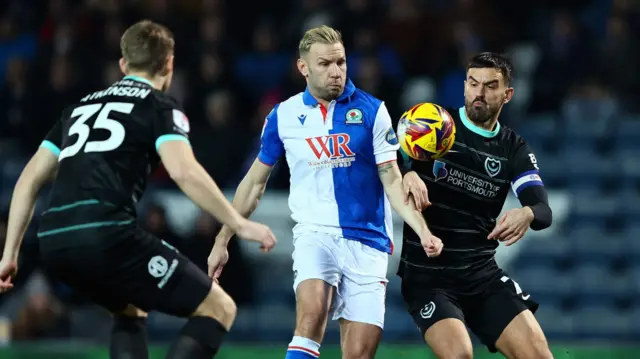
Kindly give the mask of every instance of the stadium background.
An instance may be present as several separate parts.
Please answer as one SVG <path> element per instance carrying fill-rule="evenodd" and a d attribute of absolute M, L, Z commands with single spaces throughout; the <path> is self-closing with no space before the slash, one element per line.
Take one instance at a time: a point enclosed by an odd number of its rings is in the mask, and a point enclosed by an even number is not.
<path fill-rule="evenodd" d="M 538 316 L 558 358 L 640 358 L 640 252 L 640 147 L 636 144 L 640 134 L 640 4 L 631 0 L 541 0 L 532 5 L 516 1 L 482 0 L 279 0 L 271 1 L 171 0 L 4 0 L 0 5 L 0 207 L 0 237 L 3 241 L 6 212 L 17 176 L 63 108 L 88 92 L 118 80 L 119 36 L 129 24 L 145 17 L 168 25 L 176 34 L 176 76 L 170 92 L 183 101 L 192 126 L 192 142 L 197 156 L 229 197 L 257 153 L 263 120 L 274 104 L 304 89 L 304 83 L 294 66 L 296 43 L 305 29 L 325 23 L 342 30 L 347 48 L 349 75 L 359 87 L 385 100 L 394 119 L 416 102 L 429 101 L 458 108 L 463 102 L 464 59 L 474 52 L 491 50 L 509 53 L 515 64 L 515 96 L 500 120 L 519 131 L 535 148 L 554 212 L 554 227 L 541 233 L 531 233 L 516 246 L 499 252 L 499 260 L 522 287 L 542 304 Z M 286 164 L 279 165 L 270 183 L 268 193 L 253 218 L 269 224 L 280 238 L 276 251 L 264 256 L 255 247 L 234 241 L 221 284 L 240 302 L 239 316 L 220 358 L 282 358 L 294 325 L 291 262 L 291 222 L 286 202 L 288 175 Z M 0 298 L 0 358 L 106 358 L 104 348 L 109 333 L 109 317 L 39 270 L 37 241 L 32 227 L 24 241 L 17 290 Z M 155 174 L 140 211 L 141 223 L 204 266 L 218 224 L 200 212 L 178 192 L 162 169 Z M 425 358 L 430 357 L 402 304 L 395 274 L 399 250 L 391 259 L 386 329 L 378 358 Z M 149 317 L 149 337 L 157 358 L 182 322 L 159 314 Z M 323 346 L 323 357 L 337 358 L 338 328 L 332 323 Z M 478 358 L 489 357 L 485 349 L 478 346 Z M 519 205 L 511 196 L 506 209 Z M 400 245 L 399 222 L 395 242 Z"/>

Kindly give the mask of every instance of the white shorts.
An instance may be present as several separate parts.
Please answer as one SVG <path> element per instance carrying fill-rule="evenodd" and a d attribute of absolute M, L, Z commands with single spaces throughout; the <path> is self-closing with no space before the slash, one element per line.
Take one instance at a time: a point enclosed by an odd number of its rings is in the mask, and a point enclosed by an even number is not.
<path fill-rule="evenodd" d="M 346 320 L 370 324 L 383 328 L 385 311 L 385 299 L 387 278 L 388 254 L 372 248 L 354 240 L 349 240 L 342 237 L 316 232 L 302 234 L 294 239 L 293 265 L 294 277 L 294 292 L 302 281 L 309 279 L 321 279 L 336 288 L 332 306 L 334 320 L 342 318 Z"/>

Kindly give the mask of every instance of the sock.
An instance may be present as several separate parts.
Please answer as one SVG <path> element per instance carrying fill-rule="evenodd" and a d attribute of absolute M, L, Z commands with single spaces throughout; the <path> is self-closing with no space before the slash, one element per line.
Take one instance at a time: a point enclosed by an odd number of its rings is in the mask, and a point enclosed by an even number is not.
<path fill-rule="evenodd" d="M 146 326 L 146 318 L 140 317 L 114 316 L 114 318 L 110 341 L 110 359 L 148 359 L 147 333 Z"/>
<path fill-rule="evenodd" d="M 285 359 L 314 359 L 320 356 L 319 350 L 320 348 L 320 344 L 310 339 L 298 336 L 294 336 L 288 347 Z"/>
<path fill-rule="evenodd" d="M 210 359 L 215 356 L 227 331 L 217 320 L 207 317 L 191 317 L 182 329 L 179 336 L 171 346 L 166 357 L 168 359 Z"/>

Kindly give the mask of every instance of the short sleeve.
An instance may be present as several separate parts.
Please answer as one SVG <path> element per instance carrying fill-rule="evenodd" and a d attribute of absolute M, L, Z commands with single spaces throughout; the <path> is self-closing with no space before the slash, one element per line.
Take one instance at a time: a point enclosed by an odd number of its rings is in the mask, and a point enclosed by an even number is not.
<path fill-rule="evenodd" d="M 59 157 L 61 151 L 63 135 L 62 132 L 63 131 L 62 126 L 62 121 L 60 118 L 51 129 L 48 133 L 46 137 L 40 145 L 41 148 L 44 148 L 50 151 L 57 157 Z"/>
<path fill-rule="evenodd" d="M 540 176 L 538 163 L 533 151 L 525 141 L 520 138 L 510 161 L 511 169 L 513 176 L 511 183 L 512 190 L 517 197 L 520 192 L 526 188 L 534 186 L 544 186 Z"/>
<path fill-rule="evenodd" d="M 400 146 L 399 147 L 398 139 L 394 130 L 390 116 L 384 103 L 381 104 L 377 112 L 373 127 L 373 147 L 376 164 L 397 160 L 397 152 Z"/>
<path fill-rule="evenodd" d="M 180 108 L 168 108 L 159 110 L 154 127 L 155 146 L 157 151 L 161 144 L 170 141 L 181 141 L 189 143 L 190 124 L 188 118 Z"/>
<path fill-rule="evenodd" d="M 261 137 L 261 148 L 257 159 L 264 164 L 272 167 L 284 154 L 284 146 L 278 132 L 278 109 L 279 105 L 276 105 L 272 111 L 266 117 Z"/>

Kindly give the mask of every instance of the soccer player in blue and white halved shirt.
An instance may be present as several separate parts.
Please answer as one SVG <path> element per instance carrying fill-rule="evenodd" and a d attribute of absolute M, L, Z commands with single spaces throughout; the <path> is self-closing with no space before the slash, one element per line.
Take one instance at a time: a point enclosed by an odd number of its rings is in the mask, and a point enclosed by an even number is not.
<path fill-rule="evenodd" d="M 298 69 L 307 80 L 307 89 L 277 105 L 266 118 L 262 136 L 262 146 L 258 157 L 237 189 L 233 204 L 242 215 L 250 216 L 264 190 L 272 168 L 281 157 L 285 156 L 291 172 L 289 204 L 296 225 L 293 232 L 295 250 L 293 254 L 294 286 L 297 302 L 296 328 L 285 359 L 318 357 L 320 344 L 324 335 L 330 304 L 334 304 L 333 318 L 340 320 L 343 358 L 374 358 L 383 327 L 388 255 L 393 252 L 391 207 L 419 234 L 426 256 L 438 256 L 442 248 L 442 241 L 431 234 L 418 208 L 426 204 L 426 187 L 404 189 L 402 176 L 396 162 L 398 143 L 388 111 L 382 101 L 356 88 L 346 76 L 346 56 L 340 33 L 326 25 L 306 32 L 299 45 Z M 209 273 L 216 279 L 228 257 L 226 245 L 233 234 L 225 225 L 219 234 L 209 259 Z M 407 192 L 422 200 L 409 202 Z"/>

